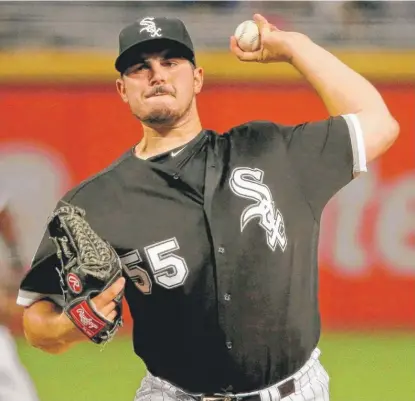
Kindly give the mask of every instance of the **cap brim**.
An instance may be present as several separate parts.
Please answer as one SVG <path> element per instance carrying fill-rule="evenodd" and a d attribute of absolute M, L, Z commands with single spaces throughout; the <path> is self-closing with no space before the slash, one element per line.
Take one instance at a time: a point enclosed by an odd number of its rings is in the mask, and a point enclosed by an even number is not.
<path fill-rule="evenodd" d="M 188 47 L 182 43 L 174 39 L 164 38 L 152 38 L 132 45 L 124 50 L 117 58 L 115 62 L 115 67 L 118 72 L 123 73 L 131 66 L 141 61 L 141 55 L 144 53 L 160 52 L 167 49 L 177 50 L 178 54 L 195 64 L 195 59 L 194 52 Z"/>

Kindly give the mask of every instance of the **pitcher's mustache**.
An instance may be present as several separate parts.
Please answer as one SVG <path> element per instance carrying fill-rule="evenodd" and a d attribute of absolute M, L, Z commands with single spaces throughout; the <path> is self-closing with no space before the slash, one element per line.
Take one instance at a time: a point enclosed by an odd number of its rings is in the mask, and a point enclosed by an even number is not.
<path fill-rule="evenodd" d="M 165 95 L 165 94 L 174 96 L 175 93 L 173 89 L 163 85 L 159 85 L 152 88 L 151 91 L 148 92 L 145 97 L 148 98 L 157 95 Z"/>

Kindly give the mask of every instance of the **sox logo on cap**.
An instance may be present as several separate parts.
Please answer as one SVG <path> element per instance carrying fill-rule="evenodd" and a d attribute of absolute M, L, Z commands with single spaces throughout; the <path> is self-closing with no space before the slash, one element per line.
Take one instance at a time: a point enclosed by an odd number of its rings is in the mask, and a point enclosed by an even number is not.
<path fill-rule="evenodd" d="M 146 17 L 140 21 L 140 25 L 145 27 L 140 30 L 140 32 L 145 31 L 149 33 L 151 38 L 152 37 L 161 37 L 161 28 L 157 28 L 154 22 L 154 17 Z"/>

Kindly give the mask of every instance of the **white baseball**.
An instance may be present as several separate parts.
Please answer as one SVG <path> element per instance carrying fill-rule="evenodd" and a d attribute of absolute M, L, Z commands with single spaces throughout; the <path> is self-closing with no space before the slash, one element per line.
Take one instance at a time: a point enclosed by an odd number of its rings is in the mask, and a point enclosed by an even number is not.
<path fill-rule="evenodd" d="M 235 31 L 234 35 L 236 38 L 239 48 L 246 52 L 252 52 L 258 50 L 260 47 L 260 33 L 257 24 L 252 20 L 247 20 L 238 25 Z"/>

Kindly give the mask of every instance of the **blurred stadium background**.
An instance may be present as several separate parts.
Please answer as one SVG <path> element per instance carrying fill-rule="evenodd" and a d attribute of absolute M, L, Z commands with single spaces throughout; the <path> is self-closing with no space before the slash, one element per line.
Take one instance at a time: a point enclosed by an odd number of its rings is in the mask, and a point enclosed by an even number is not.
<path fill-rule="evenodd" d="M 250 119 L 269 119 L 284 123 L 294 123 L 327 117 L 323 105 L 311 90 L 289 66 L 242 64 L 227 53 L 228 39 L 238 23 L 260 11 L 281 29 L 305 32 L 316 42 L 327 47 L 352 67 L 366 76 L 378 87 L 401 126 L 401 136 L 391 151 L 370 167 L 370 171 L 334 197 L 325 210 L 320 248 L 321 294 L 320 298 L 323 322 L 322 358 L 331 376 L 332 401 L 415 401 L 415 89 L 415 3 L 392 1 L 343 1 L 325 2 L 267 1 L 62 2 L 2 2 L 0 7 L 0 190 L 10 195 L 20 237 L 20 250 L 28 266 L 38 244 L 48 214 L 65 191 L 105 166 L 140 139 L 140 127 L 117 97 L 114 82 L 116 75 L 113 64 L 117 51 L 118 32 L 124 24 L 147 15 L 179 16 L 187 24 L 197 47 L 197 62 L 206 68 L 207 80 L 205 89 L 198 99 L 203 125 L 220 131 Z M 61 356 L 47 355 L 26 345 L 21 335 L 20 319 L 17 315 L 13 328 L 21 357 L 36 384 L 41 401 L 96 401 L 131 400 L 144 372 L 143 364 L 133 355 L 129 327 L 102 351 L 91 344 L 80 346 Z M 7 264 L 7 249 L 0 247 L 0 261 Z"/>

